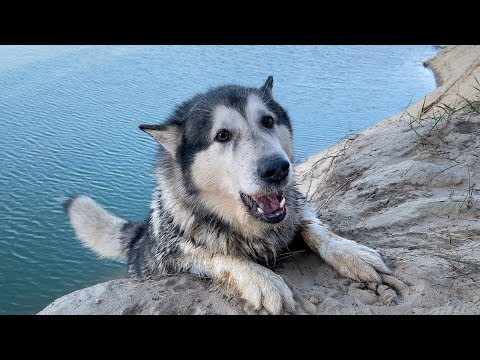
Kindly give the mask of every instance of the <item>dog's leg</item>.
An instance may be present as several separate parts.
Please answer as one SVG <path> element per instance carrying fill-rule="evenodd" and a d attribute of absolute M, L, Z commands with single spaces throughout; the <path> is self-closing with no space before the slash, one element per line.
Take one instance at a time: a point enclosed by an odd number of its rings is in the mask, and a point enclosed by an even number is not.
<path fill-rule="evenodd" d="M 322 224 L 318 218 L 312 205 L 307 202 L 303 207 L 302 212 L 302 235 L 307 245 L 315 252 L 319 254 L 322 259 L 330 265 L 343 276 L 361 282 L 370 282 L 383 283 L 379 273 L 389 274 L 391 272 L 384 263 L 377 251 L 354 241 L 343 238 L 335 234 Z"/>
<path fill-rule="evenodd" d="M 270 314 L 279 314 L 283 311 L 290 312 L 295 312 L 295 302 L 291 291 L 285 283 L 281 276 L 266 268 L 248 259 L 244 258 L 223 255 L 219 255 L 212 256 L 202 249 L 188 245 L 183 247 L 184 255 L 186 260 L 185 265 L 191 272 L 199 275 L 211 277 L 214 281 L 219 281 L 231 288 L 239 293 L 241 297 L 254 306 L 255 310 L 260 310 L 263 306 Z"/>

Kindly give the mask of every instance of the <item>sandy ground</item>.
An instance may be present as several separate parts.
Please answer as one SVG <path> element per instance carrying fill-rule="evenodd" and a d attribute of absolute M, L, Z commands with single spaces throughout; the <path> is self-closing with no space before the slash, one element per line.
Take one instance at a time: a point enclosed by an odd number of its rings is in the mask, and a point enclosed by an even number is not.
<path fill-rule="evenodd" d="M 301 314 L 480 314 L 480 100 L 480 50 L 480 46 L 449 46 L 427 63 L 435 72 L 440 86 L 430 94 L 400 114 L 395 115 L 317 155 L 297 167 L 296 171 L 301 190 L 318 208 L 319 217 L 337 233 L 379 250 L 396 278 L 402 281 L 403 285 L 392 280 L 386 285 L 355 283 L 343 278 L 316 256 L 307 252 L 294 253 L 280 262 L 275 269 L 293 290 Z M 210 287 L 209 282 L 189 275 L 176 275 L 142 282 L 126 279 L 115 280 L 78 291 L 58 299 L 40 313 L 47 314 L 230 314 L 254 313 L 243 301 Z"/>

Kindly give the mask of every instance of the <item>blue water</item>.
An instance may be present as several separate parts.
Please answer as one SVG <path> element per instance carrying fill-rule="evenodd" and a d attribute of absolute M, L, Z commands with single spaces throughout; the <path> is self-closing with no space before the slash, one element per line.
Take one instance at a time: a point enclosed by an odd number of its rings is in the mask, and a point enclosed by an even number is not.
<path fill-rule="evenodd" d="M 0 46 L 0 313 L 36 313 L 55 298 L 80 288 L 125 274 L 125 264 L 98 259 L 76 241 L 59 204 L 59 198 L 67 194 L 88 194 L 121 217 L 137 220 L 146 218 L 153 184 L 152 169 L 157 145 L 136 127 L 141 123 L 158 123 L 165 119 L 175 104 L 209 87 L 231 82 L 249 86 L 260 86 L 269 74 L 275 76 L 274 95 L 290 112 L 295 132 L 294 143 L 297 160 L 302 160 L 330 146 L 352 131 L 359 131 L 404 109 L 408 104 L 424 96 L 435 87 L 434 77 L 421 63 L 436 54 L 434 46 Z"/>

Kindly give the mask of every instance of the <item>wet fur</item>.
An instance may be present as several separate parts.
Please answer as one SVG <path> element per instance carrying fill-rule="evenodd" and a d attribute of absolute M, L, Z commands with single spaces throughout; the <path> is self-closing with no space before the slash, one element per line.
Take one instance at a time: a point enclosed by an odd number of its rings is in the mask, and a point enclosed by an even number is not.
<path fill-rule="evenodd" d="M 287 207 L 287 217 L 278 224 L 263 223 L 253 218 L 245 210 L 238 195 L 239 187 L 264 192 L 270 191 L 268 187 L 257 182 L 251 170 L 258 156 L 277 154 L 293 161 L 292 136 L 291 123 L 287 113 L 272 97 L 273 80 L 270 76 L 261 88 L 248 88 L 231 85 L 217 88 L 196 96 L 180 105 L 165 123 L 158 125 L 145 125 L 141 127 L 162 145 L 155 172 L 156 184 L 149 218 L 143 222 L 127 222 L 107 212 L 86 196 L 71 198 L 65 207 L 79 239 L 102 256 L 121 258 L 128 260 L 128 271 L 131 276 L 145 277 L 158 274 L 187 272 L 210 277 L 232 288 L 256 308 L 265 307 L 270 313 L 291 312 L 295 307 L 292 295 L 280 276 L 260 264 L 271 265 L 282 251 L 286 251 L 294 238 L 301 233 L 309 246 L 343 275 L 357 280 L 380 281 L 377 271 L 388 272 L 387 268 L 374 250 L 333 234 L 319 222 L 312 207 L 305 203 L 293 180 L 284 189 Z M 216 129 L 222 126 L 236 128 L 236 136 L 229 145 L 222 145 L 211 141 Z M 256 126 L 255 119 L 265 113 L 275 116 L 275 128 L 269 132 Z M 229 165 L 237 167 L 230 173 Z"/>

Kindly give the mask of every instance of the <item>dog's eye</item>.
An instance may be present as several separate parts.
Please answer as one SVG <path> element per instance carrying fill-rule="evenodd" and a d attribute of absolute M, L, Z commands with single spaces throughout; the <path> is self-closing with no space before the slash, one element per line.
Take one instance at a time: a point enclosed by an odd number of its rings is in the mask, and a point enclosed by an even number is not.
<path fill-rule="evenodd" d="M 221 142 L 225 142 L 229 140 L 231 136 L 230 132 L 224 129 L 218 131 L 216 135 L 215 140 Z"/>
<path fill-rule="evenodd" d="M 267 115 L 262 118 L 262 125 L 266 127 L 267 128 L 272 128 L 274 124 L 274 119 L 270 116 Z"/>

